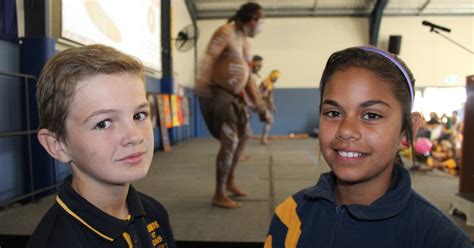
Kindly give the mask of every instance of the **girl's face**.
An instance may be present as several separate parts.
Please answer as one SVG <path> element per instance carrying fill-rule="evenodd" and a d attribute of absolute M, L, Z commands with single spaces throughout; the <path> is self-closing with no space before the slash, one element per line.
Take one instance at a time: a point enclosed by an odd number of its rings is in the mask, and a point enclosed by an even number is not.
<path fill-rule="evenodd" d="M 375 74 L 365 69 L 352 67 L 343 71 L 336 72 L 326 86 L 323 96 L 320 115 L 320 146 L 323 156 L 338 178 L 338 183 L 356 184 L 367 183 L 375 186 L 378 182 L 386 184 L 387 180 L 390 181 L 395 156 L 399 148 L 402 137 L 401 129 L 402 121 L 402 105 L 397 101 L 388 84 Z"/>

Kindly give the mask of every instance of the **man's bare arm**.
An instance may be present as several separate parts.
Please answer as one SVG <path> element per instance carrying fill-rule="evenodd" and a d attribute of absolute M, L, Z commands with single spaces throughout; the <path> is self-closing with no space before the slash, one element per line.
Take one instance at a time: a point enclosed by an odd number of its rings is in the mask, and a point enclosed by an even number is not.
<path fill-rule="evenodd" d="M 199 71 L 197 78 L 197 82 L 195 88 L 197 95 L 208 95 L 208 92 L 205 91 L 210 82 L 211 77 L 215 62 L 223 52 L 226 47 L 229 43 L 231 38 L 231 31 L 224 26 L 218 29 L 213 35 L 209 43 L 204 57 L 202 61 L 200 66 Z"/>

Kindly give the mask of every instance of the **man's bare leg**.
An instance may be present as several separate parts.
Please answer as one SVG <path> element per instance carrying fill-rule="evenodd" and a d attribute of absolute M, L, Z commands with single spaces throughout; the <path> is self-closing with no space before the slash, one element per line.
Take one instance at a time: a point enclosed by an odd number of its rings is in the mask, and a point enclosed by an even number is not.
<path fill-rule="evenodd" d="M 228 180 L 232 166 L 232 164 L 235 159 L 235 152 L 238 146 L 239 140 L 237 134 L 236 129 L 231 127 L 226 122 L 222 127 L 221 135 L 220 140 L 220 149 L 217 156 L 216 161 L 216 188 L 214 196 L 212 200 L 212 204 L 219 207 L 235 209 L 240 207 L 242 205 L 226 196 L 226 188 Z"/>
<path fill-rule="evenodd" d="M 247 161 L 251 159 L 251 156 L 246 154 L 245 155 L 244 147 L 245 149 L 245 144 L 252 134 L 252 130 L 250 126 L 249 122 L 247 122 L 244 138 L 243 136 L 240 140 L 243 140 L 244 144 L 241 146 L 243 146 L 240 152 L 238 153 L 242 154 L 240 156 L 240 160 L 237 162 L 243 162 Z M 247 114 L 247 119 L 248 121 L 249 117 Z"/>
<path fill-rule="evenodd" d="M 246 144 L 249 138 L 249 136 L 248 135 L 244 135 L 244 136 L 240 138 L 237 147 L 235 151 L 234 157 L 227 181 L 226 187 L 229 192 L 233 193 L 233 196 L 247 196 L 248 194 L 240 190 L 237 186 L 235 182 L 235 170 L 237 165 L 244 150 Z"/>
<path fill-rule="evenodd" d="M 261 140 L 261 144 L 267 145 L 271 144 L 271 143 L 268 138 L 270 129 L 271 127 L 271 123 L 265 123 L 262 136 Z"/>

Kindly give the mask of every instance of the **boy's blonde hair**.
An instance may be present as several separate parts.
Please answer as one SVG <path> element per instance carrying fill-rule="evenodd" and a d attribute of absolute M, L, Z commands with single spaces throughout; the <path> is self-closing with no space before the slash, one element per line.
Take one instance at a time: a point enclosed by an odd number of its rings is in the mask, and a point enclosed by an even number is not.
<path fill-rule="evenodd" d="M 57 139 L 61 141 L 66 141 L 67 134 L 65 122 L 68 115 L 70 106 L 75 94 L 77 83 L 82 80 L 95 75 L 102 74 L 132 73 L 140 78 L 144 81 L 144 71 L 143 64 L 137 59 L 110 47 L 98 44 L 81 47 L 68 49 L 57 54 L 48 61 L 42 71 L 37 84 L 36 98 L 37 98 L 39 121 L 39 128 L 43 128 L 47 129 L 55 134 Z"/>

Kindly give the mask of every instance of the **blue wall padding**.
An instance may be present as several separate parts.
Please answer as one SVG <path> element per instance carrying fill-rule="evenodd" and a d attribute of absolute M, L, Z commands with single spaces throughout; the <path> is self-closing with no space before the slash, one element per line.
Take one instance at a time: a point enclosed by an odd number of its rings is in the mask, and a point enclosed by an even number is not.
<path fill-rule="evenodd" d="M 5 0 L 0 2 L 0 40 L 6 40 L 17 43 L 18 41 L 18 32 L 17 17 L 16 0 Z"/>
<path fill-rule="evenodd" d="M 277 112 L 274 118 L 274 123 L 270 132 L 270 135 L 287 135 L 290 133 L 312 133 L 318 125 L 319 119 L 319 89 L 315 88 L 281 89 L 278 88 L 273 91 Z M 198 106 L 196 106 L 196 137 L 211 137 Z M 263 129 L 263 125 L 260 121 L 256 113 L 251 113 L 250 124 L 254 135 L 260 135 Z"/>
<path fill-rule="evenodd" d="M 33 37 L 31 38 L 24 38 L 20 50 L 20 69 L 21 73 L 32 75 L 38 77 L 43 67 L 49 58 L 55 54 L 55 43 L 53 39 L 48 37 Z M 55 174 L 53 170 L 54 161 L 38 142 L 37 139 L 36 134 L 31 135 L 33 163 L 33 190 L 39 189 L 51 185 L 55 183 Z M 31 120 L 30 126 L 33 130 L 38 127 L 38 116 L 35 98 L 36 89 L 35 85 L 31 84 L 28 93 L 29 93 Z M 26 188 L 31 187 L 28 184 Z"/>
<path fill-rule="evenodd" d="M 274 122 L 269 135 L 287 135 L 290 133 L 312 133 L 315 128 L 317 128 L 319 120 L 319 109 L 320 93 L 318 88 L 306 88 L 302 89 L 275 89 L 273 93 L 277 111 L 274 117 Z M 255 113 L 251 113 L 250 124 L 254 134 L 259 135 L 262 133 L 263 125 L 260 121 L 258 115 Z"/>
<path fill-rule="evenodd" d="M 0 159 L 1 163 L 0 170 L 0 203 L 4 202 L 24 194 L 25 168 L 22 167 L 27 161 L 24 144 L 27 136 L 18 136 L 14 137 L 0 137 Z M 25 104 L 23 103 L 25 99 L 24 82 L 20 79 L 13 77 L 2 77 L 0 79 L 0 132 L 4 132 L 23 131 L 25 124 L 24 111 L 25 113 Z M 13 43 L 0 40 L 0 71 L 10 73 L 19 73 L 19 58 L 20 50 L 18 44 Z"/>

